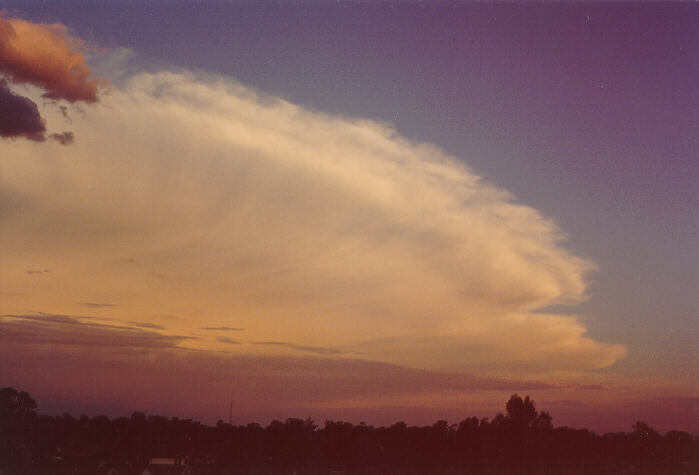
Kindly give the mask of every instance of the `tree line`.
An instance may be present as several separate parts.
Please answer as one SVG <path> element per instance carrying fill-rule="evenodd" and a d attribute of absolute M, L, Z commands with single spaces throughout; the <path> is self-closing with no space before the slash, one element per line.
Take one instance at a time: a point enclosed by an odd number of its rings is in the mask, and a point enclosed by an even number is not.
<path fill-rule="evenodd" d="M 284 421 L 274 420 L 264 428 L 261 424 L 233 425 L 219 421 L 214 427 L 190 420 L 134 412 L 131 417 L 118 418 L 37 414 L 37 403 L 25 392 L 8 387 L 0 389 L 0 474 L 95 474 L 112 472 L 121 475 L 141 474 L 152 457 L 185 457 L 192 473 L 205 474 L 423 474 L 699 474 L 699 438 L 687 432 L 673 430 L 662 435 L 644 422 L 635 422 L 630 432 L 618 432 L 599 435 L 588 430 L 553 426 L 551 417 L 546 411 L 538 411 L 529 396 L 512 395 L 503 411 L 492 419 L 471 417 L 451 425 L 442 420 L 428 426 L 410 426 L 402 422 L 380 427 L 329 420 L 320 426 L 310 419 L 289 418 Z"/>

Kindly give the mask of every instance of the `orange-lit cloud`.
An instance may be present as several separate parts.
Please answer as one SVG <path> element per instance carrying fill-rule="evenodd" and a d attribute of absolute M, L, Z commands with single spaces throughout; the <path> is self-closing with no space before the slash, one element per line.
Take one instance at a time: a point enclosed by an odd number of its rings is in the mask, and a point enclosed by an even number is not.
<path fill-rule="evenodd" d="M 58 24 L 51 25 L 30 23 L 16 18 L 0 18 L 0 106 L 0 137 L 11 138 L 21 137 L 38 142 L 46 140 L 46 127 L 35 102 L 14 93 L 8 87 L 8 81 L 17 84 L 30 84 L 43 90 L 42 97 L 55 100 L 65 100 L 73 103 L 79 101 L 91 103 L 97 101 L 97 81 L 89 79 L 90 69 L 86 66 L 85 58 L 81 52 L 83 45 L 82 41 L 69 35 L 65 26 Z M 48 137 L 62 145 L 71 144 L 75 138 L 70 130 L 60 133 L 52 133 Z M 66 116 L 66 110 L 63 105 L 59 110 Z"/>
<path fill-rule="evenodd" d="M 90 71 L 81 52 L 84 43 L 68 34 L 66 27 L 60 24 L 36 24 L 14 18 L 0 19 L 0 72 L 8 77 L 10 81 L 20 84 L 25 83 L 34 85 L 44 90 L 42 97 L 53 99 L 62 99 L 72 102 L 80 101 L 89 102 L 97 102 L 97 80 L 90 80 Z"/>
<path fill-rule="evenodd" d="M 322 354 L 329 357 L 361 358 L 429 370 L 538 378 L 555 371 L 585 371 L 609 366 L 626 353 L 625 346 L 594 340 L 576 316 L 541 312 L 546 307 L 585 300 L 586 276 L 594 265 L 568 251 L 556 223 L 481 178 L 460 161 L 436 147 L 409 141 L 385 125 L 317 113 L 272 97 L 261 96 L 234 82 L 185 74 L 137 74 L 110 94 L 87 118 L 77 113 L 72 124 L 82 140 L 69 149 L 47 150 L 20 142 L 9 142 L 0 175 L 0 192 L 9 199 L 0 236 L 8 255 L 0 279 L 0 290 L 27 294 L 4 300 L 3 313 L 19 313 L 37 307 L 77 313 L 76 302 L 114 302 L 115 306 L 98 310 L 123 322 L 144 322 L 166 327 L 174 335 L 196 335 L 201 338 L 181 342 L 188 347 L 260 355 Z M 201 328 L 246 328 L 237 346 L 200 332 Z M 22 276 L 25 269 L 41 266 L 54 270 L 40 279 Z M 47 117 L 60 118 L 60 111 L 47 109 Z M 155 315 L 179 315 L 177 321 Z"/>

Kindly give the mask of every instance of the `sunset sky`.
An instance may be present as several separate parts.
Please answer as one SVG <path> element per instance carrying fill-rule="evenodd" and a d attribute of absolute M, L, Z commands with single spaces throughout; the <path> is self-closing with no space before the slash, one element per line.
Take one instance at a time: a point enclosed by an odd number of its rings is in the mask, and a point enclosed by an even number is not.
<path fill-rule="evenodd" d="M 699 157 L 697 152 L 699 8 L 696 3 L 618 4 L 364 3 L 0 2 L 0 385 L 29 391 L 44 413 L 128 415 L 137 410 L 212 422 L 227 418 L 232 397 L 234 424 L 306 416 L 375 424 L 457 422 L 470 415 L 493 417 L 512 393 L 528 394 L 561 425 L 625 431 L 638 419 L 661 429 L 699 430 Z"/>

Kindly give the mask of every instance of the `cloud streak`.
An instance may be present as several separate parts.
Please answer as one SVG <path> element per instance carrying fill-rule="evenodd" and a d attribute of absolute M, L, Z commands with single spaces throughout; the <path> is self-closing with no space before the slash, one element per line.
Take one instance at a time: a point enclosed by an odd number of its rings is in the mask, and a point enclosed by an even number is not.
<path fill-rule="evenodd" d="M 107 303 L 83 302 L 80 302 L 79 305 L 83 307 L 90 308 L 102 308 L 115 307 L 116 305 L 117 304 Z"/>
<path fill-rule="evenodd" d="M 229 344 L 238 345 L 241 343 L 239 342 L 227 337 L 220 336 L 215 340 L 221 343 Z"/>
<path fill-rule="evenodd" d="M 47 269 L 41 270 L 37 270 L 27 269 L 29 270 L 25 270 L 25 274 L 30 275 L 34 275 L 49 274 L 52 272 L 51 271 Z"/>
<path fill-rule="evenodd" d="M 125 326 L 94 323 L 84 321 L 84 317 L 80 317 L 56 314 L 43 314 L 39 315 L 4 315 L 0 324 L 2 330 L 3 338 L 7 341 L 13 340 L 26 345 L 53 345 L 72 346 L 136 348 L 175 348 L 183 341 L 195 338 L 187 336 L 170 336 L 151 331 L 139 330 Z"/>
<path fill-rule="evenodd" d="M 299 345 L 287 342 L 273 341 L 254 341 L 249 343 L 254 345 L 269 346 L 279 346 L 303 352 L 321 355 L 334 355 L 343 353 L 343 351 L 337 349 L 331 348 L 320 347 Z"/>
<path fill-rule="evenodd" d="M 152 329 L 157 330 L 165 330 L 165 327 L 162 326 L 157 324 L 145 322 L 129 321 L 128 323 L 131 325 L 142 328 Z"/>

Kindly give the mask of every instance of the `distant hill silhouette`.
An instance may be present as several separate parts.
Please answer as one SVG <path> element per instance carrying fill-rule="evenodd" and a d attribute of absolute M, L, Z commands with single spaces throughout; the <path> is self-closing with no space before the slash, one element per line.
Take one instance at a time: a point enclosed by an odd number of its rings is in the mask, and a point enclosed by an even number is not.
<path fill-rule="evenodd" d="M 635 422 L 631 431 L 598 435 L 585 429 L 554 427 L 549 413 L 538 411 L 530 398 L 515 394 L 506 402 L 505 413 L 499 413 L 491 420 L 472 417 L 453 425 L 439 421 L 430 426 L 410 426 L 400 421 L 386 428 L 338 421 L 326 421 L 321 428 L 313 420 L 290 418 L 283 422 L 275 420 L 265 427 L 255 423 L 237 427 L 220 421 L 213 427 L 193 421 L 134 412 L 130 418 L 51 416 L 37 414 L 37 403 L 26 393 L 7 387 L 0 389 L 0 474 L 8 475 L 108 474 L 112 475 L 171 474 L 445 474 L 699 474 L 699 438 L 683 431 L 670 431 L 662 436 L 645 422 Z"/>

